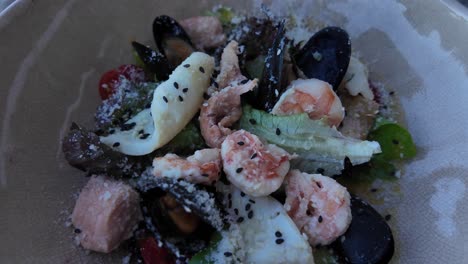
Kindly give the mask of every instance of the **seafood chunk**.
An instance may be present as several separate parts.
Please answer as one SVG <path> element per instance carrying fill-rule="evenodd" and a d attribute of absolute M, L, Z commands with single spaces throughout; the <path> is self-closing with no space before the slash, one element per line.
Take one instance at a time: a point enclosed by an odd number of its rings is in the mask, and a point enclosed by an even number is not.
<path fill-rule="evenodd" d="M 331 178 L 317 174 L 309 174 L 301 172 L 297 170 L 291 170 L 286 178 L 286 197 L 285 208 L 301 232 L 303 232 L 308 236 L 309 242 L 312 246 L 323 245 L 327 245 L 331 243 L 340 236 L 345 233 L 351 222 L 350 195 L 346 189 Z"/>
<path fill-rule="evenodd" d="M 355 96 L 361 94 L 365 98 L 369 100 L 374 100 L 374 94 L 369 84 L 368 77 L 368 70 L 366 66 L 355 57 L 351 56 L 351 57 L 348 69 L 344 77 L 343 81 L 346 88 L 350 95 Z"/>
<path fill-rule="evenodd" d="M 226 41 L 226 37 L 223 31 L 222 25 L 220 21 L 217 17 L 211 16 L 198 16 L 182 20 L 180 23 L 187 33 L 192 41 L 199 50 L 215 48 L 222 44 Z"/>
<path fill-rule="evenodd" d="M 157 177 L 181 178 L 193 183 L 199 183 L 207 185 L 210 185 L 218 180 L 221 172 L 221 157 L 219 149 L 204 149 L 195 152 L 193 156 L 189 156 L 186 160 L 174 154 L 167 154 L 163 157 L 155 158 L 153 162 L 153 175 Z"/>
<path fill-rule="evenodd" d="M 342 100 L 343 106 L 345 106 L 346 112 L 347 113 L 343 120 L 339 129 L 342 134 L 348 137 L 357 138 L 362 140 L 366 139 L 368 134 L 370 130 L 374 124 L 376 116 L 379 111 L 379 104 L 372 100 L 367 99 L 362 96 L 351 96 L 345 91 L 339 96 Z"/>
<path fill-rule="evenodd" d="M 225 141 L 222 143 L 221 152 L 224 170 L 230 182 L 249 195 L 256 197 L 269 195 L 280 187 L 290 167 L 289 160 L 293 157 L 282 149 L 275 145 L 262 143 L 258 137 L 244 130 L 239 130 L 226 137 Z"/>
<path fill-rule="evenodd" d="M 245 93 L 252 90 L 258 84 L 256 79 L 242 85 L 225 88 L 211 97 L 202 106 L 199 119 L 200 121 L 200 128 L 202 135 L 209 147 L 216 148 L 220 148 L 221 144 L 228 135 L 232 133 L 231 126 L 240 119 L 242 115 L 241 98 L 240 96 Z"/>
<path fill-rule="evenodd" d="M 310 79 L 304 80 L 300 79 L 292 82 L 286 91 L 280 98 L 272 110 L 272 113 L 278 115 L 287 115 L 303 113 L 307 113 L 311 119 L 315 120 L 324 118 L 326 123 L 332 126 L 338 126 L 344 118 L 344 109 L 339 98 L 328 83 L 315 79 Z"/>
<path fill-rule="evenodd" d="M 241 81 L 247 78 L 242 75 L 239 67 L 239 63 L 238 54 L 239 54 L 238 43 L 235 41 L 230 41 L 226 47 L 223 50 L 220 63 L 220 72 L 216 79 L 216 85 L 209 88 L 208 93 L 210 95 L 232 84 L 237 84 L 237 82 Z"/>
<path fill-rule="evenodd" d="M 166 81 L 162 83 L 155 89 L 150 109 L 143 110 L 129 120 L 119 128 L 115 128 L 115 133 L 100 138 L 103 143 L 125 154 L 135 156 L 145 155 L 165 145 L 171 140 L 189 123 L 200 107 L 203 101 L 203 96 L 209 85 L 210 77 L 214 67 L 214 59 L 205 53 L 195 52 L 177 67 Z"/>
<path fill-rule="evenodd" d="M 132 233 L 142 216 L 139 204 L 139 194 L 129 186 L 121 182 L 108 179 L 103 176 L 94 176 L 88 182 L 81 192 L 72 214 L 72 222 L 75 227 L 82 231 L 78 236 L 81 245 L 86 249 L 106 253 L 110 252 L 118 247 L 121 242 L 131 237 Z"/>

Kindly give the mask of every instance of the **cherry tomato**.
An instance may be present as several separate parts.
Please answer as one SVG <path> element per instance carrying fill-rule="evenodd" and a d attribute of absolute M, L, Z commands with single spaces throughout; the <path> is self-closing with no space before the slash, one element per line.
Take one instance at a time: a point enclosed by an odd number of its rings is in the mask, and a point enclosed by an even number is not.
<path fill-rule="evenodd" d="M 163 247 L 159 247 L 157 241 L 152 237 L 148 237 L 137 241 L 140 249 L 140 253 L 143 259 L 145 264 L 174 264 L 175 260 L 173 256 L 167 249 Z"/>
<path fill-rule="evenodd" d="M 116 69 L 113 69 L 103 74 L 99 82 L 99 93 L 102 100 L 106 100 L 115 92 L 116 88 L 119 84 L 121 76 L 132 82 L 137 84 L 145 81 L 146 79 L 145 73 L 143 69 L 135 65 L 127 64 L 129 65 L 122 65 Z"/>

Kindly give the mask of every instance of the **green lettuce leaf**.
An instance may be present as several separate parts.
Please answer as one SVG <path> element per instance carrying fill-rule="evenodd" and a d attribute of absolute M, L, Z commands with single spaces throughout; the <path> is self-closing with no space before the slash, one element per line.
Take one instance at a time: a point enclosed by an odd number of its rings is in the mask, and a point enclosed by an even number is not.
<path fill-rule="evenodd" d="M 321 121 L 312 120 L 305 114 L 301 114 L 286 116 L 276 116 L 263 111 L 254 109 L 249 106 L 244 106 L 243 111 L 243 115 L 240 121 L 240 128 L 244 129 L 262 138 L 271 143 L 283 148 L 289 152 L 298 154 L 298 158 L 293 161 L 292 166 L 306 172 L 313 173 L 319 172 L 329 176 L 340 174 L 344 167 L 345 159 L 348 158 L 352 165 L 358 165 L 369 161 L 374 154 L 380 153 L 380 148 L 379 143 L 370 141 L 363 141 L 351 138 L 345 137 L 334 128 L 330 128 Z"/>
<path fill-rule="evenodd" d="M 163 155 L 170 153 L 174 153 L 180 155 L 192 155 L 194 151 L 204 148 L 206 146 L 203 138 L 199 129 L 196 125 L 194 121 L 192 121 L 167 144 L 162 148 L 157 150 L 158 154 Z"/>

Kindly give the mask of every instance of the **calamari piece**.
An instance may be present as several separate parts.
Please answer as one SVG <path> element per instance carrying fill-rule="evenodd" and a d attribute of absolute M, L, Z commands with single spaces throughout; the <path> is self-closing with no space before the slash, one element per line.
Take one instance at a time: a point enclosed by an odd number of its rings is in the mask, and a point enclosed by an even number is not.
<path fill-rule="evenodd" d="M 224 49 L 221 57 L 220 66 L 220 72 L 216 79 L 216 84 L 209 87 L 207 92 L 210 96 L 223 89 L 231 85 L 236 85 L 240 82 L 247 79 L 246 77 L 242 75 L 239 66 L 238 53 L 239 55 L 238 43 L 235 41 L 230 41 Z"/>
<path fill-rule="evenodd" d="M 344 118 L 344 109 L 339 98 L 328 83 L 322 81 L 317 79 L 300 79 L 292 82 L 285 92 L 283 93 L 271 112 L 272 113 L 278 115 L 289 115 L 303 113 L 307 113 L 311 119 L 316 120 L 323 118 L 328 125 L 333 126 L 338 126 Z"/>
<path fill-rule="evenodd" d="M 142 217 L 139 204 L 139 194 L 129 186 L 121 182 L 115 181 L 102 176 L 93 176 L 82 190 L 77 201 L 72 214 L 72 224 L 81 231 L 78 236 L 81 245 L 86 249 L 99 252 L 108 253 L 117 248 L 121 242 L 131 237 L 134 230 Z"/>
<path fill-rule="evenodd" d="M 119 128 L 115 128 L 115 133 L 100 138 L 102 142 L 125 154 L 137 156 L 148 154 L 166 144 L 178 134 L 190 121 L 197 112 L 203 101 L 203 95 L 207 90 L 214 67 L 214 59 L 209 55 L 199 52 L 195 52 L 190 55 L 182 64 L 178 66 L 170 76 L 168 80 L 162 83 L 155 89 L 150 109 L 145 109 L 129 120 Z"/>
<path fill-rule="evenodd" d="M 265 196 L 279 189 L 290 167 L 289 160 L 293 157 L 283 149 L 271 144 L 265 144 L 256 136 L 244 130 L 239 130 L 226 137 L 225 141 L 222 143 L 221 152 L 223 163 L 223 168 L 229 181 L 246 193 L 254 197 Z"/>
<path fill-rule="evenodd" d="M 357 58 L 351 56 L 349 65 L 346 73 L 342 83 L 343 83 L 345 87 L 348 91 L 350 95 L 355 96 L 361 94 L 365 98 L 369 100 L 374 100 L 374 94 L 371 89 L 369 85 L 368 78 L 368 72 L 367 67 L 360 62 Z"/>
<path fill-rule="evenodd" d="M 225 88 L 211 97 L 202 106 L 199 119 L 201 132 L 208 146 L 215 148 L 220 148 L 222 143 L 226 137 L 232 133 L 231 126 L 241 118 L 242 114 L 241 98 L 240 96 L 245 93 L 252 90 L 258 84 L 256 79 L 242 85 Z"/>
<path fill-rule="evenodd" d="M 291 170 L 287 176 L 285 181 L 286 185 L 286 197 L 285 208 L 289 215 L 293 220 L 301 232 L 303 232 L 308 236 L 309 242 L 312 246 L 323 245 L 327 245 L 331 243 L 340 236 L 345 233 L 351 222 L 352 218 L 350 204 L 350 195 L 346 189 L 330 177 L 323 176 L 319 174 L 309 174 L 301 172 L 297 170 Z"/>
<path fill-rule="evenodd" d="M 153 175 L 157 177 L 164 177 L 180 179 L 181 178 L 193 183 L 198 183 L 207 185 L 211 185 L 218 180 L 221 172 L 221 157 L 219 149 L 204 149 L 195 152 L 193 155 L 185 159 L 173 154 L 167 154 L 163 157 L 155 158 L 153 161 Z"/>
<path fill-rule="evenodd" d="M 190 38 L 197 48 L 201 50 L 206 49 L 215 48 L 222 44 L 226 41 L 226 36 L 223 31 L 222 25 L 220 21 L 217 17 L 211 16 L 198 16 L 182 20 L 180 23 L 190 37 Z"/>

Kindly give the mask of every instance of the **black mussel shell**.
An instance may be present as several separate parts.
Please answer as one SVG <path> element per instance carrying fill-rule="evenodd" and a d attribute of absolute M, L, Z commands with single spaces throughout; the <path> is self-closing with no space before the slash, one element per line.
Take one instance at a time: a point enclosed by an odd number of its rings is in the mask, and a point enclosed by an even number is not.
<path fill-rule="evenodd" d="M 185 30 L 183 28 L 176 20 L 166 15 L 162 15 L 155 18 L 153 22 L 153 35 L 157 46 L 160 52 L 165 55 L 173 67 L 177 66 L 195 50 L 194 46 Z"/>
<path fill-rule="evenodd" d="M 351 42 L 346 31 L 338 27 L 326 27 L 313 35 L 300 51 L 295 56 L 296 63 L 300 70 L 309 78 L 316 78 L 327 82 L 332 85 L 333 89 L 336 90 L 341 82 L 347 70 L 349 64 L 351 53 Z"/>
<path fill-rule="evenodd" d="M 137 54 L 144 64 L 146 69 L 152 73 L 155 74 L 158 81 L 164 81 L 168 79 L 173 69 L 170 65 L 167 59 L 164 55 L 159 52 L 154 50 L 149 47 L 135 41 L 133 41 L 132 44 L 133 48 Z"/>
<path fill-rule="evenodd" d="M 154 236 L 164 242 L 171 251 L 175 254 L 190 255 L 199 251 L 208 245 L 211 234 L 216 230 L 224 229 L 223 214 L 220 209 L 219 202 L 215 199 L 215 195 L 204 187 L 181 180 L 166 178 L 155 178 L 151 175 L 143 175 L 134 186 L 142 193 L 142 206 L 148 229 L 153 232 Z M 190 234 L 185 234 L 181 232 L 173 222 L 159 199 L 169 193 L 179 204 L 187 208 L 202 220 L 196 230 Z"/>
<path fill-rule="evenodd" d="M 391 259 L 394 253 L 394 239 L 390 228 L 383 217 L 371 206 L 356 196 L 352 196 L 351 201 L 352 221 L 348 229 L 345 234 L 334 242 L 333 246 L 340 255 L 349 263 L 368 263 L 373 264 L 388 263 Z"/>
<path fill-rule="evenodd" d="M 268 111 L 271 111 L 285 88 L 282 84 L 283 64 L 284 56 L 287 51 L 285 48 L 287 41 L 285 34 L 284 20 L 278 26 L 277 32 L 271 47 L 269 49 L 265 60 L 265 64 L 260 82 L 258 87 L 254 92 L 256 100 L 254 105 L 258 108 Z"/>
<path fill-rule="evenodd" d="M 87 130 L 74 123 L 73 123 L 68 133 L 64 138 L 62 144 L 62 150 L 66 159 L 70 165 L 84 171 L 89 175 L 94 174 L 99 174 L 103 173 L 117 177 L 131 176 L 133 172 L 131 170 L 137 171 L 135 167 L 129 170 L 124 169 L 125 166 L 130 165 L 135 161 L 131 161 L 123 154 L 114 150 L 108 146 L 100 142 L 99 136 L 95 133 Z"/>

